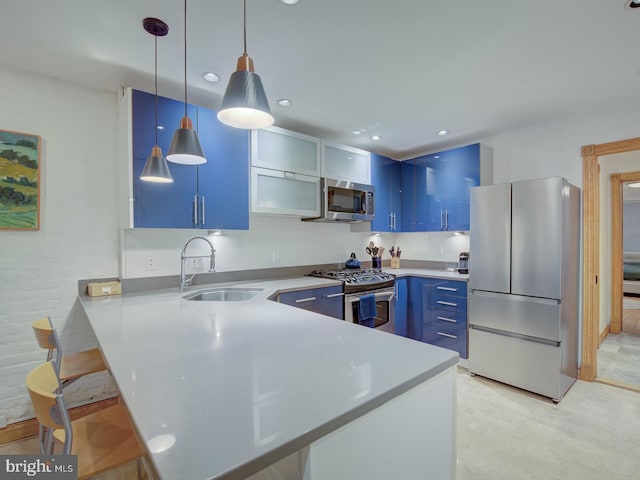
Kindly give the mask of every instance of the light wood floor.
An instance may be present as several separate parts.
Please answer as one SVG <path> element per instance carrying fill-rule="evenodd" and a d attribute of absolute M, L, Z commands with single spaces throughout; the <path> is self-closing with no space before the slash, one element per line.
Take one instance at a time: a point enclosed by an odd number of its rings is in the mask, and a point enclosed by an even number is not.
<path fill-rule="evenodd" d="M 640 335 L 640 309 L 635 309 L 631 310 L 623 310 L 622 329 L 623 332 Z"/>

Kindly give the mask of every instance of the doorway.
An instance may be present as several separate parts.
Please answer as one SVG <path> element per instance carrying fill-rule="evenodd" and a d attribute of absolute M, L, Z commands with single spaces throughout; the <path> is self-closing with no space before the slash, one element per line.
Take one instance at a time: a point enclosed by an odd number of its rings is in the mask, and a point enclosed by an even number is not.
<path fill-rule="evenodd" d="M 611 196 L 611 226 L 610 230 L 611 252 L 611 285 L 610 322 L 608 328 L 601 337 L 597 357 L 597 381 L 640 391 L 640 171 L 634 172 L 616 173 L 610 174 Z M 634 167 L 637 160 L 633 158 Z"/>
<path fill-rule="evenodd" d="M 640 150 L 640 137 L 626 140 L 594 145 L 587 145 L 582 147 L 583 169 L 583 264 L 582 293 L 583 299 L 582 357 L 579 378 L 588 381 L 595 381 L 597 373 L 597 352 L 599 345 L 600 334 L 599 329 L 600 311 L 600 210 L 599 165 L 598 161 L 600 157 L 613 154 Z"/>

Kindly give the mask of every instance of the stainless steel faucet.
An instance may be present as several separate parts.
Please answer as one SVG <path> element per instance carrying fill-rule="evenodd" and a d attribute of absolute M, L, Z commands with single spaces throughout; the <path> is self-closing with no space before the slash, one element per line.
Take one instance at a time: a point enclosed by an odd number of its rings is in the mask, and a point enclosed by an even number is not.
<path fill-rule="evenodd" d="M 186 278 L 186 260 L 192 258 L 203 258 L 210 257 L 210 267 L 209 272 L 215 272 L 215 248 L 209 239 L 203 236 L 192 236 L 185 244 L 182 251 L 181 256 L 180 292 L 184 292 L 185 288 L 191 285 L 191 283 L 196 274 L 197 273 L 192 274 L 190 278 Z M 186 252 L 187 248 L 191 242 L 198 239 L 203 240 L 209 245 L 211 252 L 209 255 L 187 255 Z"/>

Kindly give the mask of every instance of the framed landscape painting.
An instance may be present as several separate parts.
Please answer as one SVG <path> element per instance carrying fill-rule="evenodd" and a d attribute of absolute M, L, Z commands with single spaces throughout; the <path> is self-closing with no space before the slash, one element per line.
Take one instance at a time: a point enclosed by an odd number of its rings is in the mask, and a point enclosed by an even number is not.
<path fill-rule="evenodd" d="M 40 188 L 40 151 L 41 137 L 37 135 L 10 131 L 0 130 L 0 230 L 39 230 L 40 222 L 39 216 Z"/>

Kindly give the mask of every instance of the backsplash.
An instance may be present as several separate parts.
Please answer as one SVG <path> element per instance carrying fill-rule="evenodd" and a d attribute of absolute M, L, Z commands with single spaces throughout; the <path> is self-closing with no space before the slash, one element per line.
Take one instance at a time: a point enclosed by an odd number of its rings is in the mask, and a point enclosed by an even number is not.
<path fill-rule="evenodd" d="M 335 223 L 307 223 L 295 218 L 272 216 L 252 215 L 249 231 L 224 231 L 222 235 L 209 237 L 216 249 L 216 271 L 220 272 L 285 267 L 301 265 L 333 264 L 337 267 L 342 267 L 353 251 L 361 261 L 371 260 L 365 251 L 365 246 L 371 241 L 386 249 L 382 259 L 389 260 L 388 251 L 392 245 L 400 245 L 404 259 L 441 261 L 450 262 L 453 267 L 461 251 L 468 251 L 469 235 L 455 236 L 450 232 L 408 233 L 394 234 L 390 233 L 352 232 L 349 224 Z M 185 243 L 192 235 L 208 235 L 206 230 L 129 229 L 122 232 L 121 278 L 136 278 L 175 275 L 180 272 L 180 254 Z M 189 246 L 190 252 L 207 246 L 204 242 L 195 242 Z"/>

